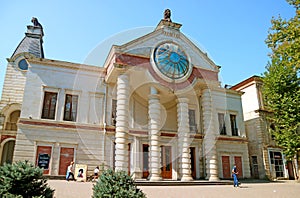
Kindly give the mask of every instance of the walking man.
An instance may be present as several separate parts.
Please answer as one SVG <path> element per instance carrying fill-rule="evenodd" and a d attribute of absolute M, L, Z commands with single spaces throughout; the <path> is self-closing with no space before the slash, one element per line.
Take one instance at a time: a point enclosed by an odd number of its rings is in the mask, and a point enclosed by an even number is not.
<path fill-rule="evenodd" d="M 73 166 L 74 162 L 73 161 L 69 163 L 71 164 L 67 167 L 66 180 L 69 181 L 71 176 L 72 180 L 75 180 L 73 172 Z"/>
<path fill-rule="evenodd" d="M 233 185 L 234 183 L 234 187 L 238 187 L 238 180 L 237 176 L 238 172 L 237 171 L 236 164 L 234 164 L 232 171 L 232 176 L 234 180 Z"/>

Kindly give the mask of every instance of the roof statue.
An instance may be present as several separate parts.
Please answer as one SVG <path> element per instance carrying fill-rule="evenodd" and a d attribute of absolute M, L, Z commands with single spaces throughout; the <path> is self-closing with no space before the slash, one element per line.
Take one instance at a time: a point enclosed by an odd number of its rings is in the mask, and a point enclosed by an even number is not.
<path fill-rule="evenodd" d="M 172 22 L 171 17 L 171 10 L 170 9 L 166 9 L 164 12 L 164 20 L 167 21 Z"/>
<path fill-rule="evenodd" d="M 37 18 L 36 17 L 32 17 L 31 23 L 32 22 L 34 26 L 37 26 L 42 28 L 42 25 L 39 23 Z"/>
<path fill-rule="evenodd" d="M 39 23 L 37 18 L 33 17 L 32 16 L 31 23 L 32 21 L 33 25 L 27 25 L 27 31 L 25 34 L 25 36 L 19 44 L 18 46 L 12 55 L 11 58 L 18 54 L 27 53 L 29 53 L 39 58 L 44 58 L 43 43 L 43 35 L 44 37 L 43 29 L 42 25 Z"/>

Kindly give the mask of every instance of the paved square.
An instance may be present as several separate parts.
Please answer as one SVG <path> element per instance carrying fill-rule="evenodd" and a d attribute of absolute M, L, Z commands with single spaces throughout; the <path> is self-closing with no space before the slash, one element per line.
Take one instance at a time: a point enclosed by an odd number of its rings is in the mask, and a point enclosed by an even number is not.
<path fill-rule="evenodd" d="M 183 197 L 188 198 L 202 198 L 210 197 L 208 198 L 228 197 L 233 198 L 237 197 L 250 198 L 254 197 L 257 198 L 265 198 L 269 197 L 276 198 L 285 198 L 283 197 L 292 198 L 296 198 L 300 197 L 300 184 L 293 181 L 286 181 L 284 182 L 260 183 L 243 183 L 240 188 L 235 188 L 231 185 L 208 185 L 186 186 L 143 186 L 139 187 L 147 196 L 147 198 L 156 198 L 160 197 L 167 198 L 179 198 Z M 48 182 L 51 187 L 55 189 L 55 198 L 88 198 L 92 197 L 92 188 L 95 183 L 87 182 L 69 182 L 62 180 L 49 180 Z"/>

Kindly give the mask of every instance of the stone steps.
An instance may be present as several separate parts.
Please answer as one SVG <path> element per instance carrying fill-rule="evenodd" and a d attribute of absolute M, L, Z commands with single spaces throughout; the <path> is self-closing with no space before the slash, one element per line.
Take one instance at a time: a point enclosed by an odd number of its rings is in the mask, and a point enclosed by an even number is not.
<path fill-rule="evenodd" d="M 156 181 L 140 180 L 136 180 L 135 183 L 138 186 L 184 186 L 201 185 L 231 185 L 233 184 L 232 181 L 228 180 L 212 181 L 203 180 L 185 181 L 178 181 L 170 180 Z"/>

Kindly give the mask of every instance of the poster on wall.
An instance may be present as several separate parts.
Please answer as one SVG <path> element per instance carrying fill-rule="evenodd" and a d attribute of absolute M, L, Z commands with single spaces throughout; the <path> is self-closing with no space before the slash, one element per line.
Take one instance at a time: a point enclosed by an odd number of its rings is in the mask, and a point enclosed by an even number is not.
<path fill-rule="evenodd" d="M 75 169 L 75 177 L 76 181 L 83 182 L 87 181 L 86 180 L 87 166 L 88 165 L 82 164 L 76 164 Z"/>
<path fill-rule="evenodd" d="M 49 169 L 50 155 L 46 153 L 40 153 L 38 156 L 38 162 L 37 160 L 38 164 L 37 162 L 39 168 L 44 168 L 42 169 L 47 170 Z"/>

